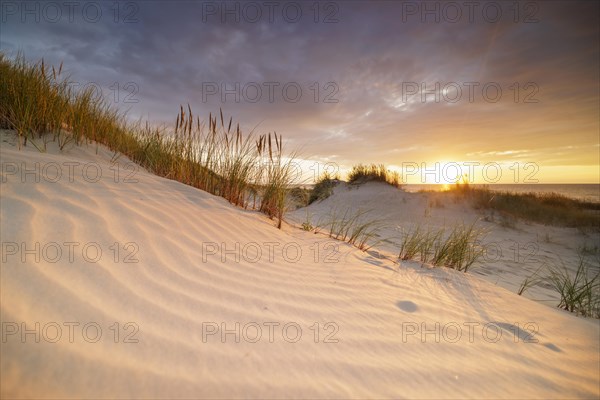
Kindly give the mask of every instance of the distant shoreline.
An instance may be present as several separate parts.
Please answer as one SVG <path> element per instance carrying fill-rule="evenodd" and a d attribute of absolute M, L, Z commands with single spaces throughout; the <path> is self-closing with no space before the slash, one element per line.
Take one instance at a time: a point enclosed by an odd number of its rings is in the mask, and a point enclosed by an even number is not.
<path fill-rule="evenodd" d="M 600 184 L 471 184 L 470 186 L 476 188 L 481 188 L 486 187 L 494 191 L 503 191 L 513 193 L 557 193 L 564 196 L 578 200 L 591 202 L 600 203 Z M 402 189 L 411 193 L 416 193 L 420 191 L 443 191 L 447 190 L 453 186 L 452 184 L 402 184 Z M 312 188 L 315 184 L 301 184 L 296 186 L 302 187 L 307 189 Z"/>
<path fill-rule="evenodd" d="M 529 192 L 542 193 L 557 193 L 575 199 L 596 202 L 600 202 L 600 184 L 471 184 L 470 186 L 477 188 L 487 187 L 491 190 L 498 191 L 505 191 L 513 193 L 525 193 Z M 441 191 L 452 185 L 436 184 L 404 184 L 403 189 L 409 192 L 417 192 L 423 190 L 428 190 Z"/>

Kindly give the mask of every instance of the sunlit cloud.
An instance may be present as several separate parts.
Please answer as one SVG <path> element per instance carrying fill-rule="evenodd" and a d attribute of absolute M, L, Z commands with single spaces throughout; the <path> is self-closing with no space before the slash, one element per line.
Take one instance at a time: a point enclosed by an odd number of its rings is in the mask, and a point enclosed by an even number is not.
<path fill-rule="evenodd" d="M 541 2 L 538 23 L 497 22 L 423 23 L 416 19 L 402 22 L 400 2 L 339 2 L 340 13 L 337 24 L 316 24 L 309 19 L 296 24 L 262 21 L 255 23 L 222 23 L 219 18 L 202 22 L 200 2 L 178 2 L 175 8 L 160 2 L 141 2 L 136 24 L 114 24 L 109 19 L 92 25 L 79 20 L 72 23 L 33 23 L 14 18 L 3 22 L 0 48 L 10 56 L 21 50 L 30 61 L 44 57 L 49 64 L 64 63 L 73 80 L 98 83 L 107 95 L 115 97 L 110 85 L 137 84 L 136 103 L 123 103 L 123 90 L 116 106 L 127 111 L 130 118 L 172 124 L 180 104 L 190 104 L 198 116 L 221 110 L 235 118 L 246 132 L 256 128 L 261 133 L 277 131 L 309 159 L 330 159 L 333 153 L 342 170 L 360 162 L 399 165 L 405 162 L 427 163 L 443 160 L 476 160 L 482 162 L 534 162 L 540 165 L 540 175 L 551 179 L 561 165 L 570 171 L 572 182 L 598 182 L 600 158 L 598 151 L 600 110 L 598 72 L 600 68 L 597 34 L 599 7 L 597 2 Z M 287 101 L 282 91 L 286 84 L 298 85 L 303 93 L 298 101 Z M 253 84 L 264 89 L 258 101 L 253 101 Z M 265 84 L 277 83 L 272 101 Z M 220 90 L 214 94 L 207 94 L 207 84 L 215 84 Z M 165 18 L 179 21 L 167 29 L 161 23 Z M 237 93 L 222 93 L 237 87 Z"/>

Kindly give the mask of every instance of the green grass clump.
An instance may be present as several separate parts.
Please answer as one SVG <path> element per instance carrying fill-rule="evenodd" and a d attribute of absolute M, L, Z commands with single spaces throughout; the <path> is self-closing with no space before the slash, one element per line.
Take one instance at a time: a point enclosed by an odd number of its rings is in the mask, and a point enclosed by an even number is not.
<path fill-rule="evenodd" d="M 543 281 L 543 277 L 539 275 L 539 271 L 540 271 L 542 267 L 540 267 L 530 275 L 525 278 L 522 282 L 517 292 L 517 294 L 521 296 L 527 290 Z"/>
<path fill-rule="evenodd" d="M 220 119 L 209 114 L 208 127 L 187 107 L 180 106 L 174 128 L 128 123 L 124 115 L 110 105 L 100 93 L 95 93 L 93 87 L 75 92 L 70 81 L 62 76 L 62 65 L 57 69 L 47 67 L 42 60 L 39 64 L 28 64 L 20 53 L 12 62 L 0 52 L 0 127 L 16 131 L 19 149 L 29 143 L 44 152 L 49 141 L 55 141 L 61 150 L 70 144 L 78 145 L 94 141 L 128 157 L 154 174 L 184 183 L 225 198 L 234 205 L 247 208 L 252 197 L 253 206 L 277 221 L 280 228 L 286 208 L 287 194 L 295 178 L 293 166 L 295 154 L 284 156 L 282 136 L 275 134 L 262 135 L 254 142 L 252 132 L 243 135 L 238 123 L 234 128 L 230 117 L 228 124 L 220 110 Z"/>
<path fill-rule="evenodd" d="M 334 188 L 338 183 L 340 181 L 327 172 L 325 172 L 318 180 L 312 190 L 307 204 L 311 204 L 316 201 L 321 201 L 331 196 Z"/>
<path fill-rule="evenodd" d="M 440 239 L 443 233 L 443 230 L 434 231 L 432 230 L 423 231 L 419 225 L 413 230 L 404 231 L 402 235 L 402 242 L 398 257 L 402 260 L 409 260 L 414 258 L 418 255 L 421 262 L 428 262 L 435 245 Z"/>
<path fill-rule="evenodd" d="M 560 295 L 560 300 L 558 307 L 574 313 L 588 317 L 600 318 L 600 273 L 593 274 L 590 270 L 589 266 L 584 257 L 581 255 L 576 273 L 573 277 L 564 266 L 560 267 L 555 266 L 551 268 L 549 278 L 551 283 L 554 288 Z"/>
<path fill-rule="evenodd" d="M 421 230 L 421 226 L 417 226 L 413 231 L 407 231 L 403 232 L 403 238 L 402 243 L 398 257 L 403 260 L 409 260 L 415 257 L 419 252 L 423 244 L 425 234 Z"/>
<path fill-rule="evenodd" d="M 281 228 L 283 217 L 286 210 L 286 202 L 289 189 L 293 182 L 294 178 L 293 159 L 296 157 L 293 155 L 287 159 L 283 157 L 283 143 L 282 138 L 275 133 L 273 142 L 270 134 L 261 136 L 257 143 L 258 158 L 262 161 L 262 165 L 259 169 L 259 185 L 261 196 L 261 201 L 260 210 L 272 218 L 277 218 L 278 224 L 278 228 Z M 275 146 L 271 146 L 274 141 Z"/>
<path fill-rule="evenodd" d="M 137 145 L 128 134 L 124 120 L 124 116 L 110 106 L 104 98 L 96 93 L 93 86 L 76 92 L 68 78 L 62 76 L 62 64 L 58 69 L 46 66 L 43 60 L 36 64 L 28 64 L 20 53 L 13 61 L 8 60 L 4 54 L 0 52 L 0 127 L 17 131 L 18 147 L 26 146 L 28 142 L 41 151 L 45 151 L 48 140 L 57 141 L 61 150 L 69 143 L 81 144 L 86 138 L 105 144 L 119 142 L 120 146 L 129 150 Z"/>
<path fill-rule="evenodd" d="M 397 188 L 401 188 L 401 178 L 399 173 L 394 171 L 388 170 L 383 164 L 375 165 L 377 164 L 366 165 L 360 164 L 354 166 L 348 175 L 348 182 L 352 184 L 360 184 L 371 181 L 384 182 Z"/>
<path fill-rule="evenodd" d="M 467 272 L 468 268 L 483 254 L 483 248 L 479 243 L 479 239 L 483 234 L 481 230 L 475 229 L 475 224 L 468 226 L 462 224 L 454 227 L 445 240 L 438 240 L 435 245 L 432 261 L 433 265 L 450 267 L 459 271 Z"/>
<path fill-rule="evenodd" d="M 304 207 L 308 205 L 312 189 L 308 189 L 303 187 L 295 187 L 290 189 L 288 194 L 291 202 L 296 205 L 297 208 Z"/>
<path fill-rule="evenodd" d="M 478 260 L 483 253 L 483 248 L 480 244 L 480 239 L 483 235 L 482 231 L 475 228 L 475 224 L 468 226 L 462 224 L 454 227 L 444 239 L 445 229 L 423 231 L 419 225 L 413 230 L 404 232 L 398 258 L 405 260 L 414 259 L 417 254 L 422 262 L 427 262 L 431 261 L 434 266 L 443 266 L 455 269 L 459 271 L 467 272 L 468 268 Z"/>
<path fill-rule="evenodd" d="M 353 211 L 349 208 L 340 213 L 337 209 L 333 209 L 329 216 L 328 222 L 324 224 L 324 228 L 328 229 L 329 237 L 339 240 L 346 241 L 365 251 L 377 243 L 371 240 L 378 236 L 378 232 L 382 225 L 381 221 L 368 219 L 367 217 L 369 210 L 361 210 Z"/>

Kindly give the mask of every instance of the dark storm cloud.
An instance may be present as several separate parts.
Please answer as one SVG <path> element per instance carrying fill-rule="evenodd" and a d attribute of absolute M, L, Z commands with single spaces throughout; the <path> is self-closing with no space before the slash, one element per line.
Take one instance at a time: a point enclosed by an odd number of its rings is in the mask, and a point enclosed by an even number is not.
<path fill-rule="evenodd" d="M 234 14 L 221 15 L 224 8 L 236 8 L 236 2 L 143 1 L 120 3 L 117 15 L 113 2 L 100 3 L 103 17 L 93 24 L 80 11 L 87 2 L 82 2 L 71 23 L 65 16 L 55 23 L 23 16 L 6 7 L 6 3 L 22 7 L 21 1 L 3 3 L 0 48 L 11 55 L 20 49 L 30 61 L 43 57 L 53 65 L 63 61 L 75 80 L 98 82 L 106 88 L 117 81 L 121 86 L 132 81 L 139 87 L 138 103 L 122 104 L 133 117 L 147 116 L 151 121 L 171 121 L 180 103 L 189 103 L 201 115 L 222 108 L 248 128 L 260 123 L 259 132 L 278 130 L 315 157 L 335 154 L 350 163 L 362 160 L 398 163 L 398 155 L 420 159 L 445 153 L 456 157 L 493 151 L 565 147 L 574 139 L 592 146 L 598 141 L 598 2 L 521 2 L 515 15 L 514 2 L 479 2 L 469 21 L 469 10 L 462 6 L 460 22 L 450 23 L 442 12 L 439 24 L 431 14 L 423 16 L 419 12 L 425 3 L 384 1 L 320 2 L 317 24 L 313 2 L 303 2 L 300 22 L 289 22 L 281 11 L 288 3 L 276 2 L 272 21 L 264 2 L 257 2 L 263 15 L 255 22 L 247 21 L 255 16 L 252 8 L 236 22 Z M 474 103 L 463 99 L 457 103 L 421 101 L 418 95 L 407 101 L 403 98 L 406 82 L 426 83 L 430 89 L 437 82 L 480 82 Z M 203 91 L 208 83 L 244 86 L 251 83 L 278 82 L 275 101 L 269 102 L 265 86 L 260 102 L 252 103 L 243 98 L 236 104 L 231 94 L 223 104 L 220 94 L 211 96 L 203 103 Z M 514 103 L 509 86 L 517 82 L 521 85 L 532 82 L 538 86 L 538 104 Z M 502 100 L 494 104 L 481 98 L 481 85 L 494 81 L 503 87 Z M 281 87 L 290 81 L 299 84 L 303 91 L 300 101 L 293 103 L 282 98 Z M 500 5 L 503 17 L 494 23 L 480 11 Z M 570 158 L 597 164 L 597 155 L 574 150 Z M 430 9 L 447 7 L 444 2 L 428 2 Z M 339 102 L 323 103 L 327 94 Z M 315 84 L 319 87 L 318 102 L 314 103 Z M 338 22 L 322 23 L 327 16 Z M 240 12 L 247 4 L 238 2 Z M 553 125 L 541 128 L 549 120 Z M 521 98 L 528 93 L 521 88 Z M 412 149 L 409 155 L 402 149 Z"/>

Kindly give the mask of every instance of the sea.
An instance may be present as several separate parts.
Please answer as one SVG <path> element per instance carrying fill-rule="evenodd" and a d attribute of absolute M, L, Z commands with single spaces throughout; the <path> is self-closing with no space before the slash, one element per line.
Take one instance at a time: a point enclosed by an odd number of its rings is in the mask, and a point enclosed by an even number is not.
<path fill-rule="evenodd" d="M 557 193 L 568 197 L 590 202 L 600 203 L 600 184 L 491 184 L 485 185 L 471 184 L 470 187 L 486 187 L 494 191 L 501 191 L 515 193 L 529 193 L 531 192 L 544 194 L 551 193 Z M 441 191 L 448 190 L 449 185 L 437 184 L 406 184 L 401 187 L 408 192 L 429 191 Z"/>

